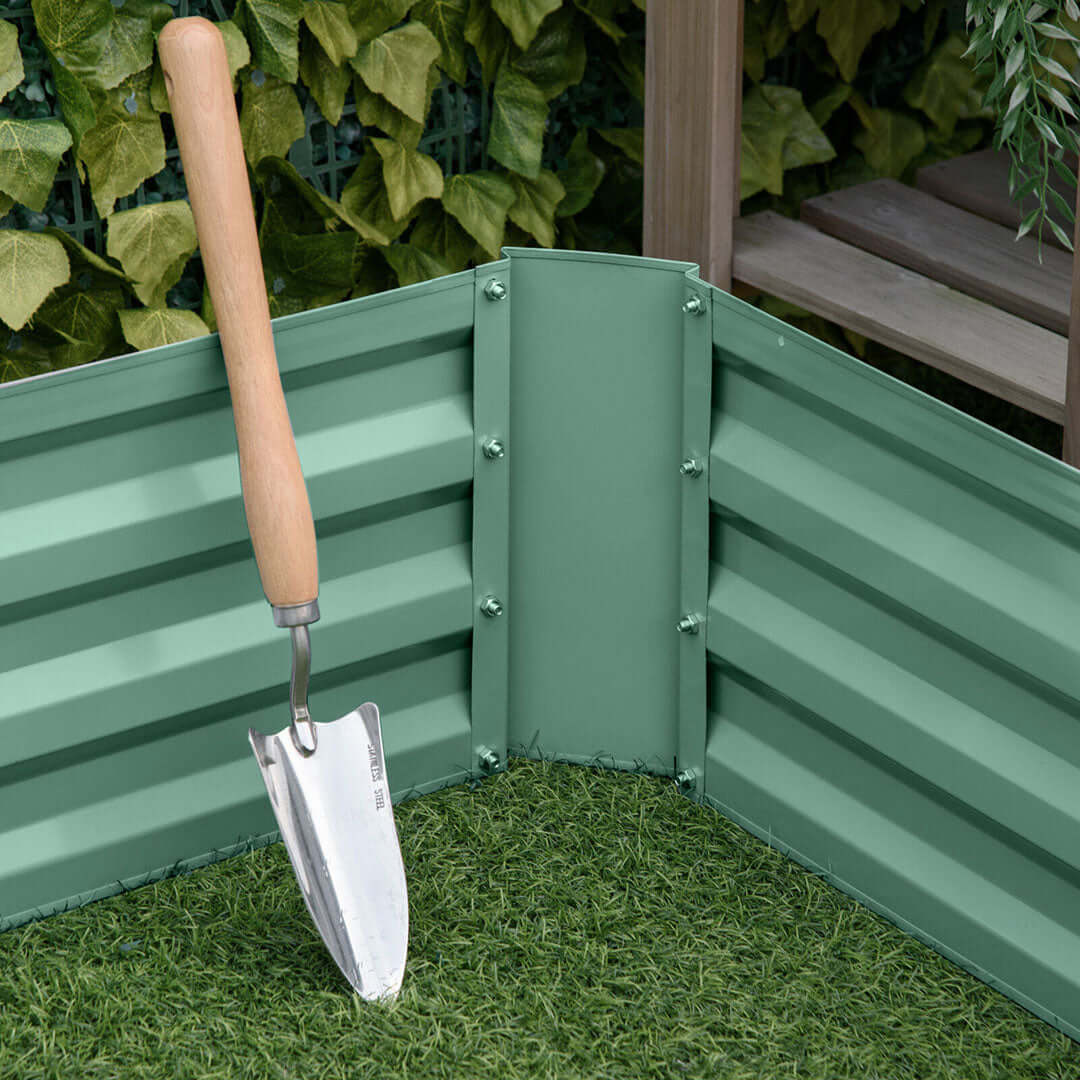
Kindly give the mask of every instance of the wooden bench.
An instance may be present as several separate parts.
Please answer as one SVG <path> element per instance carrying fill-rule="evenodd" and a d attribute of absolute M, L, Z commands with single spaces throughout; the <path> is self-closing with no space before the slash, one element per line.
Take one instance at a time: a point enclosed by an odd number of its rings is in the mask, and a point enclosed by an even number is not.
<path fill-rule="evenodd" d="M 1080 464 L 1080 302 L 1071 305 L 1077 268 L 1071 255 L 1044 237 L 1040 264 L 1035 238 L 1014 239 L 1024 209 L 1009 198 L 1007 152 L 981 151 L 921 169 L 915 187 L 880 179 L 804 201 L 799 222 L 771 212 L 739 218 L 739 120 L 742 84 L 742 0 L 650 0 L 647 10 L 644 254 L 698 262 L 706 279 L 729 291 L 740 284 L 787 300 L 1065 426 L 1064 457 L 1071 464 Z"/>

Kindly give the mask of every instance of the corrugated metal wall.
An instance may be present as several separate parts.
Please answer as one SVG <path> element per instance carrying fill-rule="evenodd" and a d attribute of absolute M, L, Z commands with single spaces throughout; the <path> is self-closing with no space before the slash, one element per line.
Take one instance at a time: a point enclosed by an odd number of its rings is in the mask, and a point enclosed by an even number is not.
<path fill-rule="evenodd" d="M 87 894 L 104 895 L 134 875 L 272 831 L 276 824 L 246 737 L 247 727 L 275 731 L 288 722 L 289 637 L 274 626 L 256 574 L 243 514 L 230 405 L 216 337 L 10 386 L 0 394 L 0 912 L 12 924 Z M 312 715 L 331 720 L 370 698 L 381 705 L 396 792 L 458 780 L 471 769 L 469 693 L 473 613 L 470 552 L 472 530 L 474 274 L 445 281 L 276 322 L 279 361 L 318 530 L 322 619 L 313 628 Z"/>
<path fill-rule="evenodd" d="M 546 754 L 684 774 L 694 793 L 1074 1037 L 1080 1028 L 1080 474 L 895 382 L 700 282 L 690 265 L 591 254 L 510 250 L 503 262 L 404 290 L 278 321 L 279 360 L 318 528 L 323 619 L 313 628 L 313 714 L 334 719 L 368 698 L 380 704 L 395 796 L 475 775 L 480 753 L 521 744 Z M 11 924 L 115 889 L 182 858 L 198 862 L 275 828 L 245 729 L 277 730 L 287 722 L 289 638 L 270 623 L 244 525 L 229 398 L 215 338 L 0 387 L 0 913 Z M 675 624 L 686 615 L 708 615 L 704 633 L 679 634 Z M 503 617 L 477 616 L 484 596 L 500 599 Z M 497 276 L 509 291 L 501 302 L 483 290 Z M 505 455 L 487 459 L 480 447 L 496 436 Z M 679 470 L 695 458 L 707 467 L 699 478 Z"/>
<path fill-rule="evenodd" d="M 719 293 L 714 296 L 715 386 L 711 472 L 713 517 L 708 649 L 711 661 L 706 792 L 722 811 L 1072 1035 L 1080 1038 L 1080 759 L 1080 486 L 1076 472 L 908 389 Z"/>

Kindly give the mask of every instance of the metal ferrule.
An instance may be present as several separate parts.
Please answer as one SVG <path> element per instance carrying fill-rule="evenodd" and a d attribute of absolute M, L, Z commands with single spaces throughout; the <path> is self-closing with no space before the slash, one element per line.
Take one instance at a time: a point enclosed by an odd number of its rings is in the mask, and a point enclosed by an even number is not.
<path fill-rule="evenodd" d="M 314 753 L 317 747 L 316 729 L 310 718 L 307 700 L 311 658 L 308 625 L 290 626 L 292 645 L 292 670 L 290 686 L 291 734 L 295 746 L 302 755 L 309 756 Z"/>
<path fill-rule="evenodd" d="M 274 623 L 279 627 L 291 627 L 310 624 L 319 620 L 320 615 L 317 597 L 312 601 L 303 604 L 289 605 L 271 605 Z"/>

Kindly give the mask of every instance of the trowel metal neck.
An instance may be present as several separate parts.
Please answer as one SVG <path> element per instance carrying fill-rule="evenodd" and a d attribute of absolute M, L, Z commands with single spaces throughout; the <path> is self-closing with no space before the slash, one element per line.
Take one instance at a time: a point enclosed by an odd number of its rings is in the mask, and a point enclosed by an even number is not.
<path fill-rule="evenodd" d="M 313 754 L 317 747 L 316 729 L 311 719 L 307 703 L 311 659 L 310 640 L 308 624 L 319 619 L 318 603 L 316 599 L 308 604 L 285 606 L 272 606 L 275 625 L 286 626 L 290 629 L 292 648 L 292 670 L 290 686 L 291 736 L 298 751 L 305 756 Z"/>

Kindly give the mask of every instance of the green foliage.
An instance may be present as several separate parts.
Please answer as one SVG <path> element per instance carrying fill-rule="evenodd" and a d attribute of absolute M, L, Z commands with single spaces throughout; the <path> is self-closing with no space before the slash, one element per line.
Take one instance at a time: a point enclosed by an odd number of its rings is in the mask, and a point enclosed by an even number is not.
<path fill-rule="evenodd" d="M 25 72 L 18 40 L 18 29 L 14 24 L 5 20 L 0 20 L 0 101 L 23 80 Z"/>
<path fill-rule="evenodd" d="M 193 311 L 175 308 L 122 309 L 118 313 L 125 340 L 136 349 L 149 349 L 205 335 L 210 332 L 204 321 Z"/>
<path fill-rule="evenodd" d="M 578 112 L 573 99 L 598 64 L 640 101 L 644 93 L 643 0 L 236 0 L 231 18 L 220 24 L 239 97 L 242 135 L 251 169 L 270 306 L 275 315 L 456 271 L 498 255 L 503 242 L 639 251 L 643 130 L 628 112 L 604 121 Z M 153 42 L 172 9 L 156 0 L 33 0 L 35 39 L 20 36 L 17 23 L 0 21 L 0 214 L 6 214 L 0 277 L 21 266 L 17 285 L 0 296 L 0 319 L 20 332 L 18 349 L 0 355 L 0 379 L 205 332 L 214 315 L 203 293 L 182 180 L 166 165 L 167 97 Z M 945 23 L 943 0 L 747 0 L 742 155 L 744 197 L 791 212 L 801 198 L 850 179 L 911 173 L 930 160 L 969 149 L 985 138 L 996 111 L 1007 140 L 1020 140 L 1045 168 L 1065 169 L 1050 138 L 1072 146 L 1056 125 L 1067 116 L 1076 56 L 1066 29 L 1070 0 L 1048 5 L 1032 19 L 1007 10 L 996 30 L 978 15 L 1002 4 L 972 3 L 972 24 L 989 39 L 965 55 L 967 39 Z M 443 79 L 488 93 L 483 116 L 467 116 L 466 133 L 482 128 L 483 147 L 463 149 L 454 176 L 431 155 L 423 136 L 439 126 L 437 88 Z M 55 229 L 33 232 L 56 217 L 54 181 L 65 160 L 74 164 L 104 222 L 106 260 Z M 287 159 L 315 168 L 308 128 L 315 110 L 350 135 L 349 172 L 336 199 L 315 187 Z"/>
<path fill-rule="evenodd" d="M 13 329 L 19 330 L 40 306 L 53 289 L 68 281 L 70 266 L 63 245 L 54 237 L 18 230 L 0 230 L 0 318 Z"/>

